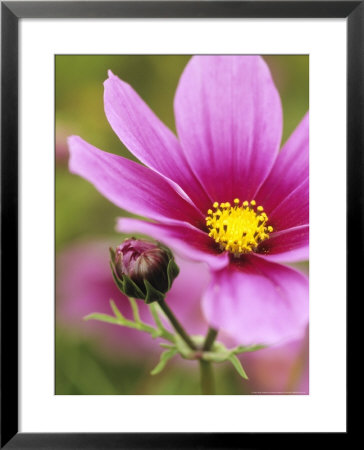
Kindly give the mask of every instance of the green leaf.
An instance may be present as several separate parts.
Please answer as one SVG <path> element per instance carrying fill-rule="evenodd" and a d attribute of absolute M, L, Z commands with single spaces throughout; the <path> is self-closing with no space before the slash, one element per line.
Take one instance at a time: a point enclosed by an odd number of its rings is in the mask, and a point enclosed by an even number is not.
<path fill-rule="evenodd" d="M 161 354 L 160 361 L 154 369 L 150 372 L 152 374 L 150 375 L 155 375 L 159 373 L 163 370 L 167 363 L 169 359 L 170 359 L 178 353 L 179 352 L 175 349 L 169 349 L 171 350 L 167 350 Z"/>
<path fill-rule="evenodd" d="M 111 308 L 115 315 L 119 320 L 119 322 L 121 322 L 125 320 L 125 319 L 121 313 L 113 300 L 110 300 L 110 304 Z"/>
<path fill-rule="evenodd" d="M 195 359 L 196 351 L 191 349 L 186 343 L 180 336 L 179 334 L 175 334 L 174 337 L 176 348 L 178 352 L 183 358 L 188 359 Z"/>
<path fill-rule="evenodd" d="M 134 320 L 137 323 L 141 323 L 141 322 L 138 305 L 136 301 L 133 297 L 128 297 L 129 302 L 131 306 Z"/>
<path fill-rule="evenodd" d="M 169 349 L 175 348 L 175 345 L 162 342 L 160 342 L 159 345 L 164 348 Z"/>
<path fill-rule="evenodd" d="M 236 355 L 231 355 L 229 358 L 230 362 L 232 363 L 234 367 L 241 377 L 247 380 L 248 380 L 248 377 L 239 360 Z"/>
<path fill-rule="evenodd" d="M 85 316 L 83 320 L 87 321 L 90 320 L 96 320 L 108 323 L 116 324 L 120 325 L 121 323 L 120 319 L 116 318 L 117 317 L 110 316 L 106 314 L 98 313 L 93 313 L 86 316 Z"/>
<path fill-rule="evenodd" d="M 266 348 L 268 347 L 265 345 L 252 345 L 250 346 L 245 346 L 247 347 L 242 346 L 238 346 L 231 351 L 235 354 L 247 352 L 251 352 Z"/>
<path fill-rule="evenodd" d="M 211 350 L 210 351 L 212 352 L 225 353 L 223 352 L 228 353 L 230 352 L 225 345 L 218 341 L 215 341 L 212 346 Z"/>
<path fill-rule="evenodd" d="M 222 352 L 218 353 L 214 352 L 204 352 L 203 355 L 203 360 L 209 362 L 213 362 L 220 363 L 225 361 L 229 359 L 230 355 L 228 352 Z"/>
<path fill-rule="evenodd" d="M 155 329 L 151 330 L 145 330 L 148 331 L 152 338 L 155 339 L 161 337 L 162 335 L 161 331 L 158 329 Z"/>
<path fill-rule="evenodd" d="M 111 316 L 106 314 L 97 313 L 93 313 L 85 317 L 84 316 L 84 320 L 96 320 L 100 321 L 130 328 L 149 333 L 153 338 L 161 336 L 160 331 L 145 323 L 141 321 L 137 322 L 134 322 L 125 318 L 121 313 L 117 307 L 113 300 L 110 300 L 110 305 L 116 317 Z M 165 338 L 169 338 L 166 335 Z"/>

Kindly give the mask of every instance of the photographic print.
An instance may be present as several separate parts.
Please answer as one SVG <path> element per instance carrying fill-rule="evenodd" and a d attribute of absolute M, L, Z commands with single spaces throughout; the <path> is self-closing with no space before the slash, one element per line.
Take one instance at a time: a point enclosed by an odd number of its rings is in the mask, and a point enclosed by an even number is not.
<path fill-rule="evenodd" d="M 309 292 L 308 269 L 309 245 L 309 56 L 303 55 L 55 55 L 56 130 L 55 140 L 56 230 L 56 395 L 309 395 Z"/>

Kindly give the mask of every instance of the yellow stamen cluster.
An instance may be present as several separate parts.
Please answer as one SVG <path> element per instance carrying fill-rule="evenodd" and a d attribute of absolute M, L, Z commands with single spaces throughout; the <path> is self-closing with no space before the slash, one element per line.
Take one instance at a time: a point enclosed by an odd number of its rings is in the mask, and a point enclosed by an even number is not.
<path fill-rule="evenodd" d="M 230 202 L 222 203 L 215 202 L 213 205 L 214 210 L 208 209 L 206 220 L 206 224 L 209 230 L 209 235 L 219 244 L 221 249 L 229 251 L 237 257 L 245 253 L 253 252 L 262 241 L 269 238 L 269 233 L 273 232 L 273 227 L 267 225 L 268 218 L 262 206 L 256 206 L 255 199 L 249 202 L 245 201 L 240 204 L 240 200 L 236 198 L 231 206 Z"/>

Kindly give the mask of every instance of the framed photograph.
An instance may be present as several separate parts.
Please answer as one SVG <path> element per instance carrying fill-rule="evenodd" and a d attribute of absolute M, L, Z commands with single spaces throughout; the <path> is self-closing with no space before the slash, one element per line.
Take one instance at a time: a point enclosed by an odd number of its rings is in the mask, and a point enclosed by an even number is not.
<path fill-rule="evenodd" d="M 340 439 L 347 439 L 347 301 L 357 290 L 362 269 L 363 135 L 363 3 L 333 1 L 243 2 L 21 2 L 2 2 L 1 230 L 1 446 L 5 448 L 249 448 L 264 446 L 276 438 L 310 440 L 333 432 Z"/>

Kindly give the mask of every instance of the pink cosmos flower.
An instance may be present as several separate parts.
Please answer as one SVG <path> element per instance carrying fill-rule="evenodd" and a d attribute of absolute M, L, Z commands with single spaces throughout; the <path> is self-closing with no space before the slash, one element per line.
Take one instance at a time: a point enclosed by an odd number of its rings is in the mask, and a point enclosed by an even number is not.
<path fill-rule="evenodd" d="M 215 328 L 226 331 L 241 344 L 269 344 L 301 337 L 308 320 L 308 280 L 304 275 L 279 263 L 307 260 L 309 235 L 308 176 L 308 114 L 279 152 L 282 130 L 282 111 L 280 97 L 264 60 L 258 56 L 194 56 L 188 63 L 180 79 L 175 98 L 174 106 L 178 139 L 155 115 L 131 87 L 110 72 L 105 84 L 104 102 L 106 115 L 113 129 L 123 143 L 144 165 L 101 151 L 76 136 L 69 138 L 71 171 L 89 180 L 107 198 L 123 209 L 148 218 L 154 222 L 125 218 L 118 220 L 118 229 L 123 232 L 140 233 L 154 237 L 185 257 L 207 263 L 213 277 L 203 297 L 203 309 L 208 322 Z"/>

